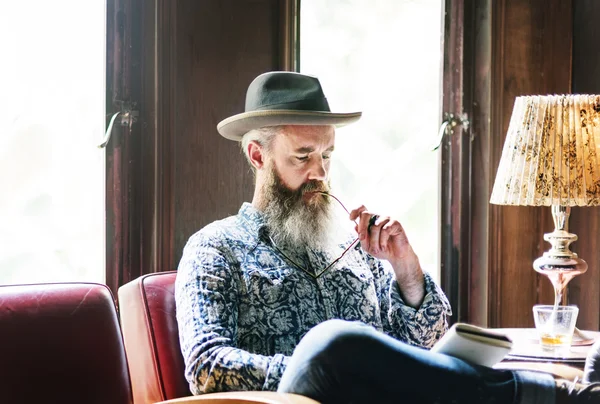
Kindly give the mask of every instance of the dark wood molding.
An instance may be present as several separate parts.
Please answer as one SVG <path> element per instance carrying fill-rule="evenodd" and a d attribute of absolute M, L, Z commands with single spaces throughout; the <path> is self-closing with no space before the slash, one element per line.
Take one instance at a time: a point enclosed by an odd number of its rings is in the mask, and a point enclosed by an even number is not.
<path fill-rule="evenodd" d="M 501 295 L 502 291 L 500 287 L 502 278 L 501 261 L 502 256 L 501 252 L 502 246 L 497 244 L 495 249 L 493 246 L 499 238 L 500 227 L 495 223 L 501 223 L 503 210 L 499 206 L 489 204 L 487 260 L 488 272 L 488 288 L 489 302 L 487 306 L 488 318 L 487 325 L 499 324 L 501 305 Z M 504 59 L 504 43 L 506 39 L 504 35 L 505 23 L 505 1 L 495 1 L 492 7 L 491 39 L 493 37 L 493 44 L 491 54 L 490 68 L 493 79 L 491 83 L 491 94 L 496 95 L 503 93 L 504 79 L 500 65 Z M 488 158 L 490 167 L 489 176 L 489 186 L 486 190 L 490 196 L 498 165 L 493 162 L 499 162 L 504 141 L 503 130 L 504 126 L 503 119 L 503 103 L 495 102 L 490 105 L 489 147 Z"/>
<path fill-rule="evenodd" d="M 300 12 L 300 0 L 280 0 L 279 28 L 279 53 L 280 57 L 279 64 L 279 69 L 287 71 L 300 71 L 299 61 L 299 56 L 300 26 L 299 22 Z"/>
<path fill-rule="evenodd" d="M 139 39 L 134 45 L 140 56 L 140 63 L 136 67 L 134 74 L 140 89 L 135 95 L 140 115 L 136 124 L 140 139 L 139 144 L 140 159 L 138 163 L 140 174 L 136 179 L 139 189 L 139 203 L 135 206 L 141 219 L 135 223 L 139 237 L 139 244 L 134 247 L 139 258 L 139 266 L 135 276 L 174 269 L 173 254 L 173 195 L 172 186 L 174 173 L 172 157 L 175 114 L 173 100 L 174 87 L 173 54 L 176 38 L 174 30 L 177 2 L 161 0 L 147 0 L 136 7 L 139 30 L 136 34 Z M 134 220 L 135 216 L 130 216 L 130 220 Z"/>
<path fill-rule="evenodd" d="M 471 217 L 470 230 L 470 252 L 468 316 L 466 320 L 471 323 L 487 327 L 489 319 L 489 281 L 490 277 L 488 261 L 489 245 L 489 193 L 495 172 L 491 166 L 489 157 L 491 144 L 490 133 L 490 116 L 493 103 L 491 95 L 492 89 L 492 49 L 491 45 L 492 19 L 492 0 L 475 1 L 472 16 L 472 28 L 469 35 L 472 42 L 469 74 L 472 78 L 471 95 L 471 104 L 469 109 L 470 123 L 469 127 L 471 143 L 469 171 L 470 193 L 468 197 L 471 203 L 470 210 Z"/>
<path fill-rule="evenodd" d="M 486 326 L 488 321 L 489 281 L 488 261 L 489 171 L 489 134 L 491 99 L 491 46 L 492 2 L 488 0 L 448 0 L 446 4 L 443 94 L 443 112 L 462 115 L 469 123 L 457 127 L 452 135 L 446 139 L 442 153 L 441 175 L 442 239 L 442 286 L 448 295 L 454 312 L 452 320 L 472 323 Z"/>
<path fill-rule="evenodd" d="M 441 285 L 449 299 L 453 310 L 452 322 L 469 320 L 471 253 L 471 150 L 471 132 L 468 125 L 459 125 L 453 130 L 453 134 L 445 136 L 441 151 Z M 470 119 L 471 113 L 473 81 L 473 37 L 475 2 L 467 0 L 446 0 L 445 5 L 444 34 L 444 48 L 442 120 L 447 113 Z"/>
<path fill-rule="evenodd" d="M 441 147 L 441 187 L 440 191 L 441 203 L 441 254 L 440 258 L 441 286 L 449 300 L 453 311 L 451 322 L 456 322 L 459 317 L 459 277 L 458 264 L 460 251 L 456 248 L 453 230 L 452 199 L 452 190 L 453 166 L 452 162 L 453 152 L 450 141 L 446 135 Z M 460 43 L 462 33 L 457 28 L 462 27 L 463 22 L 462 1 L 445 0 L 444 37 L 443 93 L 441 121 L 445 112 L 455 108 L 455 94 L 453 93 L 454 83 L 460 80 L 460 75 L 455 74 L 455 65 L 461 65 L 461 55 L 455 51 Z M 460 112 L 463 108 L 459 103 Z"/>
<path fill-rule="evenodd" d="M 573 207 L 571 211 L 570 224 L 570 231 L 578 235 L 579 240 L 572 245 L 573 250 L 588 263 L 588 271 L 584 274 L 575 278 L 569 285 L 569 303 L 578 305 L 580 309 L 578 319 L 578 327 L 585 329 L 598 330 L 600 326 L 600 274 L 600 250 L 598 246 L 598 236 L 600 232 L 600 207 Z M 593 0 L 575 0 L 573 4 L 573 51 L 572 74 L 572 93 L 600 94 L 600 52 L 598 52 L 598 43 L 600 43 L 600 27 L 597 22 L 600 17 L 600 2 Z"/>
<path fill-rule="evenodd" d="M 142 124 L 144 135 L 144 186 L 145 192 L 143 200 L 145 212 L 145 218 L 141 229 L 144 240 L 141 247 L 143 273 L 166 271 L 175 269 L 173 250 L 174 193 L 172 187 L 174 180 L 174 164 L 173 160 L 174 138 L 176 124 L 175 97 L 176 82 L 174 56 L 177 38 L 175 27 L 177 2 L 165 0 L 155 0 L 155 7 L 148 7 L 148 13 L 144 18 L 147 27 L 144 42 L 145 67 L 143 71 L 144 89 L 142 96 L 147 109 L 144 114 L 146 118 Z"/>

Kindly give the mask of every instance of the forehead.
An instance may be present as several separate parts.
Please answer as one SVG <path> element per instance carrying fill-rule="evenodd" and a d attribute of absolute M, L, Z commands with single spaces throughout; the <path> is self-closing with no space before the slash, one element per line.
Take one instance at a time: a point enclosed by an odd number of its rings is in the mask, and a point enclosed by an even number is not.
<path fill-rule="evenodd" d="M 323 126 L 319 125 L 289 125 L 284 127 L 281 133 L 276 137 L 275 142 L 276 147 L 293 149 L 310 147 L 315 149 L 320 148 L 326 149 L 331 147 L 334 145 L 335 137 L 335 131 L 334 126 L 330 125 Z"/>

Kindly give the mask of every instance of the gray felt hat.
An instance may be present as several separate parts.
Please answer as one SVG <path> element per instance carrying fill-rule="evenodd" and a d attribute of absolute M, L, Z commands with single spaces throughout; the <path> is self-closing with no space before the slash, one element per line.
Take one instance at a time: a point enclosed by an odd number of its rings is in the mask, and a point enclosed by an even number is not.
<path fill-rule="evenodd" d="M 357 121 L 361 116 L 362 112 L 340 113 L 331 112 L 329 106 L 318 79 L 315 77 L 293 72 L 269 72 L 260 75 L 250 83 L 246 96 L 245 112 L 230 117 L 220 122 L 217 126 L 218 132 L 225 138 L 236 141 L 240 141 L 244 135 L 251 130 L 267 126 L 290 125 L 328 125 L 343 126 Z"/>

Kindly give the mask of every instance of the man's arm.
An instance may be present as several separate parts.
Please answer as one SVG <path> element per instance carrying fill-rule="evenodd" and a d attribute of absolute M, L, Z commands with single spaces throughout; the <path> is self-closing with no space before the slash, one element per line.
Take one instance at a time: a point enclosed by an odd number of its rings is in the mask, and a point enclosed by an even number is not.
<path fill-rule="evenodd" d="M 385 331 L 411 344 L 430 348 L 447 330 L 447 315 L 451 314 L 450 306 L 446 297 L 439 287 L 434 283 L 430 276 L 422 271 L 417 257 L 400 222 L 388 216 L 380 216 L 370 211 L 363 205 L 351 211 L 349 216 L 350 220 L 359 220 L 356 227 L 362 248 L 372 260 L 371 265 L 373 272 L 378 279 L 381 310 Z M 379 259 L 387 262 L 392 269 L 386 271 Z"/>
<path fill-rule="evenodd" d="M 393 269 L 395 276 L 403 301 L 410 306 L 416 309 L 422 305 L 425 296 L 427 292 L 425 286 L 424 272 L 421 267 L 417 256 L 408 242 L 407 248 L 408 252 L 405 256 L 390 263 Z"/>
<path fill-rule="evenodd" d="M 394 272 L 389 264 L 367 255 L 367 259 L 375 277 L 376 286 L 380 305 L 383 328 L 386 333 L 412 345 L 428 348 L 434 345 L 444 334 L 448 328 L 447 317 L 452 314 L 450 305 L 444 293 L 427 273 L 423 274 L 424 289 L 425 293 L 421 305 L 415 308 L 406 303 L 403 297 Z"/>
<path fill-rule="evenodd" d="M 175 294 L 180 343 L 186 367 L 185 374 L 193 394 L 198 394 L 222 391 L 245 390 L 276 390 L 288 358 L 282 355 L 268 356 L 253 354 L 237 348 L 237 291 L 228 262 L 220 252 L 196 235 L 188 242 L 178 269 Z"/>

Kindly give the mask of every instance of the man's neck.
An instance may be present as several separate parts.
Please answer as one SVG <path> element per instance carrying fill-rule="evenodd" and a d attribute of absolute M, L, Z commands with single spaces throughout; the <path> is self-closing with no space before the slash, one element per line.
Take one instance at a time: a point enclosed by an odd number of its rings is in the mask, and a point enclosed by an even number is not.
<path fill-rule="evenodd" d="M 267 202 L 264 197 L 264 192 L 261 191 L 263 187 L 263 183 L 262 176 L 258 173 L 257 173 L 253 197 L 252 202 L 252 206 L 256 209 L 260 211 L 264 211 L 267 205 Z"/>

